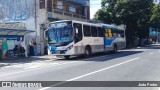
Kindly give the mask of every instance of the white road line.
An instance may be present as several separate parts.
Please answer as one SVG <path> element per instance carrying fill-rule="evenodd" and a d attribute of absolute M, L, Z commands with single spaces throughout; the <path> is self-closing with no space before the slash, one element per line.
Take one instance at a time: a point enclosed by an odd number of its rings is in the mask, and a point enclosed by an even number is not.
<path fill-rule="evenodd" d="M 64 65 L 75 63 L 80 62 L 80 60 L 78 61 L 79 60 L 75 61 L 72 62 L 59 64 L 59 63 L 56 64 L 51 66 L 47 66 L 39 68 L 27 69 L 29 68 L 23 68 L 26 70 L 16 72 L 8 73 L 9 74 L 4 74 L 0 75 L 0 77 L 5 76 L 11 75 L 15 74 L 22 73 L 30 71 L 42 69 L 51 67 L 55 66 Z M 94 57 L 92 58 L 82 59 L 85 60 L 89 60 L 93 59 L 100 58 L 108 56 L 109 55 L 105 55 L 105 56 Z M 23 65 L 22 63 L 21 65 Z M 10 67 L 11 67 L 11 66 L 10 65 Z"/>
<path fill-rule="evenodd" d="M 150 53 L 148 54 L 153 55 L 155 53 Z"/>
<path fill-rule="evenodd" d="M 17 64 L 9 66 L 5 66 L 4 68 L 9 68 L 18 67 L 16 68 L 20 67 L 24 67 L 27 66 L 27 67 L 37 63 L 45 63 L 49 61 L 51 60 L 46 60 L 48 61 L 40 61 L 29 63 L 21 64 Z M 85 60 L 83 61 L 88 60 L 99 58 L 102 58 L 107 56 L 109 55 L 104 55 L 106 56 L 101 56 L 90 58 L 83 59 L 81 60 Z M 78 60 L 76 61 L 81 61 L 79 60 Z M 29 69 L 27 68 L 26 68 L 24 69 Z M 49 63 L 50 63 L 51 62 L 49 62 Z M 5 64 L 5 63 L 4 62 L 4 64 Z M 54 64 L 55 64 L 55 63 L 54 62 Z"/>
<path fill-rule="evenodd" d="M 140 59 L 140 57 L 136 57 L 138 58 L 131 59 L 124 62 L 113 65 L 99 70 L 88 73 L 74 78 L 67 80 L 65 81 L 73 81 L 87 76 L 97 73 L 110 69 L 124 64 L 131 62 L 135 60 Z M 53 86 L 55 86 L 66 83 L 67 82 L 60 82 L 62 83 L 58 83 L 56 84 L 51 86 L 51 87 L 47 87 L 39 89 L 37 90 L 45 90 L 50 88 Z"/>
<path fill-rule="evenodd" d="M 59 63 L 38 63 L 36 64 L 30 65 L 26 67 L 23 68 L 26 69 L 31 69 L 43 67 L 48 66 L 52 66 L 59 65 Z"/>
<path fill-rule="evenodd" d="M 16 72 L 9 73 L 5 74 L 1 74 L 0 77 L 5 76 L 16 74 L 30 71 L 42 69 L 51 67 L 53 66 L 47 66 L 45 67 L 44 67 L 32 69 L 25 70 Z M 74 61 L 72 62 L 59 64 L 55 64 L 55 66 L 65 65 L 73 63 L 76 63 L 80 61 Z"/>
<path fill-rule="evenodd" d="M 160 90 L 160 88 L 158 89 L 159 90 Z"/>

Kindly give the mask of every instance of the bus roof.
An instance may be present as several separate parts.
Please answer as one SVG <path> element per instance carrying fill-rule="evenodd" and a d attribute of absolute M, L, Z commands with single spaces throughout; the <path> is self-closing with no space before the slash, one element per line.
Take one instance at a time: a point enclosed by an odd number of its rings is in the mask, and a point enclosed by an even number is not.
<path fill-rule="evenodd" d="M 79 23 L 92 26 L 100 27 L 104 28 L 108 28 L 118 30 L 125 30 L 124 25 L 119 26 L 107 24 L 99 23 L 94 23 L 81 21 L 73 20 L 59 20 L 61 21 L 50 22 L 52 23 L 50 24 L 59 22 L 72 21 L 78 23 Z M 122 26 L 123 26 L 123 27 L 122 28 Z"/>
<path fill-rule="evenodd" d="M 58 21 L 50 22 L 53 23 L 61 22 L 68 21 L 73 21 L 71 20 L 62 20 Z"/>
<path fill-rule="evenodd" d="M 102 28 L 108 28 L 116 30 L 125 30 L 125 28 L 121 26 L 111 25 L 106 24 L 102 24 Z"/>

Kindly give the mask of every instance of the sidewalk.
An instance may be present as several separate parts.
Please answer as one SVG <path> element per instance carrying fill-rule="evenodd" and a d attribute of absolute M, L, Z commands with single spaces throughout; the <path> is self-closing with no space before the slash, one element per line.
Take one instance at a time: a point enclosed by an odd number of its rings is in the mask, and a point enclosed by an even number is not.
<path fill-rule="evenodd" d="M 150 44 L 153 45 L 160 45 L 160 43 L 156 43 L 158 44 Z"/>
<path fill-rule="evenodd" d="M 16 64 L 29 63 L 37 61 L 42 61 L 49 60 L 53 60 L 57 59 L 57 57 L 52 55 L 46 55 L 44 56 L 30 56 L 26 58 L 26 57 L 21 58 L 17 57 L 10 57 L 6 59 L 5 59 L 2 61 L 0 61 L 0 68 L 6 66 L 15 65 Z"/>

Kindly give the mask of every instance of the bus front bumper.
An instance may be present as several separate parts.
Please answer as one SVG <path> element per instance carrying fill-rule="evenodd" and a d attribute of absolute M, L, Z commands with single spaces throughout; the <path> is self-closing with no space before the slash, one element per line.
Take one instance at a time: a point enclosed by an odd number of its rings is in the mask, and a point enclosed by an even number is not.
<path fill-rule="evenodd" d="M 70 56 L 75 54 L 69 54 L 65 53 L 68 51 L 64 50 L 58 50 L 56 51 L 51 51 L 51 54 L 55 56 L 59 56 L 57 57 L 62 56 Z"/>

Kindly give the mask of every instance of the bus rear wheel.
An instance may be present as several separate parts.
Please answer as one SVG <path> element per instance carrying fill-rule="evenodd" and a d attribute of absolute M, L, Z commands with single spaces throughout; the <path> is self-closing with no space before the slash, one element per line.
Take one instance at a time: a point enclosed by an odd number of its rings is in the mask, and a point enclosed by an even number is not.
<path fill-rule="evenodd" d="M 70 56 L 68 55 L 63 57 L 66 59 L 70 59 Z"/>
<path fill-rule="evenodd" d="M 116 53 L 118 50 L 117 45 L 114 45 L 113 52 L 114 53 Z"/>
<path fill-rule="evenodd" d="M 89 57 L 92 53 L 90 48 L 88 47 L 86 47 L 85 52 L 85 57 Z"/>

